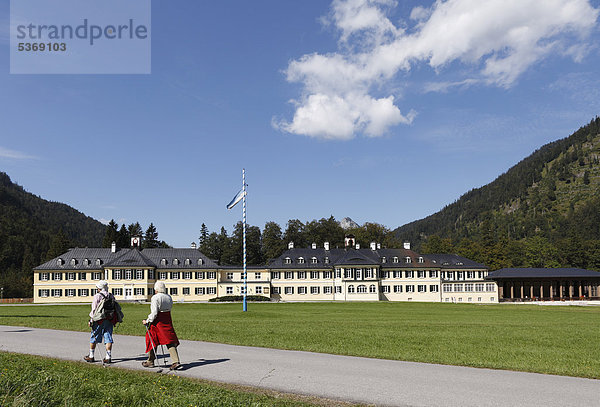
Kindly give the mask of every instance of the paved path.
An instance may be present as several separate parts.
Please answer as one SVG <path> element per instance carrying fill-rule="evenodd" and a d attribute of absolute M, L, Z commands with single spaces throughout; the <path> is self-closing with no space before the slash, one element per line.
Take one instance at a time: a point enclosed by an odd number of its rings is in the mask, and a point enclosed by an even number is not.
<path fill-rule="evenodd" d="M 228 345 L 194 341 L 181 341 L 180 356 L 185 366 L 177 375 L 264 388 L 285 392 L 369 404 L 395 406 L 562 406 L 589 406 L 600 405 L 600 381 L 587 379 L 516 372 L 374 359 Z M 81 361 L 88 348 L 89 333 L 62 331 L 0 325 L 0 350 L 54 357 L 69 360 Z M 142 337 L 116 335 L 112 368 L 145 369 L 140 365 L 144 358 L 144 341 Z"/>

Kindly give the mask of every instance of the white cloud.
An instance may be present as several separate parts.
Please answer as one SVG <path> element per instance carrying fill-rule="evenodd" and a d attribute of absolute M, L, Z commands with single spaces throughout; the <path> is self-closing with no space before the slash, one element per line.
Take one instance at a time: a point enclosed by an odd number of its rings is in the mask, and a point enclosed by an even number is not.
<path fill-rule="evenodd" d="M 37 157 L 33 156 L 17 151 L 4 148 L 0 146 L 0 158 L 5 158 L 19 160 L 37 159 Z"/>
<path fill-rule="evenodd" d="M 290 62 L 286 71 L 287 81 L 302 83 L 303 91 L 291 122 L 279 121 L 278 128 L 288 132 L 317 138 L 347 140 L 359 134 L 376 137 L 385 134 L 391 127 L 401 123 L 409 124 L 415 116 L 414 111 L 404 116 L 396 105 L 393 95 L 380 94 L 399 73 L 408 73 L 416 64 L 427 64 L 438 73 L 452 63 L 459 62 L 472 71 L 467 79 L 428 85 L 427 91 L 445 91 L 456 86 L 470 86 L 481 83 L 503 87 L 511 87 L 522 73 L 551 53 L 581 59 L 588 46 L 584 40 L 596 24 L 599 11 L 591 6 L 588 0 L 459 0 L 435 1 L 431 7 L 415 7 L 410 15 L 415 25 L 407 31 L 395 26 L 385 14 L 396 4 L 391 0 L 333 0 L 328 21 L 340 31 L 340 45 L 337 52 L 326 54 L 309 54 Z M 373 95 L 375 89 L 380 95 Z"/>

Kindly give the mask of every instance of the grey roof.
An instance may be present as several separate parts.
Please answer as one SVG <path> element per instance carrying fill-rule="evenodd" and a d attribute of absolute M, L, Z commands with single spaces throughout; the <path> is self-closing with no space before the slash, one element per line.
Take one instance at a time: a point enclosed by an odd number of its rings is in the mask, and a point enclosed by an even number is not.
<path fill-rule="evenodd" d="M 384 249 L 372 250 L 368 248 L 355 249 L 353 248 L 324 250 L 324 248 L 294 248 L 287 250 L 280 256 L 270 262 L 268 266 L 274 268 L 295 269 L 318 268 L 331 267 L 337 265 L 380 265 L 387 268 L 413 267 L 438 267 L 433 262 L 413 251 L 405 249 Z M 411 258 L 411 263 L 405 263 L 406 256 Z M 299 263 L 298 259 L 302 257 L 306 263 Z M 313 257 L 317 259 L 317 263 L 311 263 Z M 419 257 L 423 257 L 423 263 L 418 262 Z M 290 264 L 285 263 L 286 258 L 291 260 Z M 398 262 L 394 262 L 394 257 L 398 257 Z M 329 258 L 329 263 L 325 263 L 325 258 Z"/>
<path fill-rule="evenodd" d="M 154 267 L 158 269 L 184 269 L 215 268 L 219 266 L 196 249 L 183 249 L 169 248 L 145 249 L 141 251 L 134 249 L 118 249 L 114 254 L 110 248 L 75 248 L 45 263 L 34 268 L 34 270 L 101 270 L 105 267 Z M 197 263 L 200 258 L 203 264 Z"/>
<path fill-rule="evenodd" d="M 600 272 L 590 270 L 574 268 L 503 268 L 489 274 L 486 278 L 492 280 L 526 278 L 600 278 Z"/>
<path fill-rule="evenodd" d="M 460 269 L 474 269 L 472 268 L 488 269 L 484 264 L 478 263 L 467 258 L 454 254 L 428 254 L 424 256 L 435 264 L 443 268 Z"/>

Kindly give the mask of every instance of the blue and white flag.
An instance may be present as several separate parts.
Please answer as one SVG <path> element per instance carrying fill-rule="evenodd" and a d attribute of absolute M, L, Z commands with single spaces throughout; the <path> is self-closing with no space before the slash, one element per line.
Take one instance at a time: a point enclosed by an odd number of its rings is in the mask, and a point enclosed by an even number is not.
<path fill-rule="evenodd" d="M 236 195 L 227 206 L 227 209 L 231 209 L 239 202 L 243 199 L 245 191 L 242 188 Z"/>

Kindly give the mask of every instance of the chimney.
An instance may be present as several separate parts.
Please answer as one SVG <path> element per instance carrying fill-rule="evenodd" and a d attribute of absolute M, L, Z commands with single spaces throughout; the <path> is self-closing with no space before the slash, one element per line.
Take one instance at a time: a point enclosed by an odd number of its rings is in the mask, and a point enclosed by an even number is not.
<path fill-rule="evenodd" d="M 409 250 L 411 249 L 411 245 L 410 242 L 404 242 L 404 249 Z"/>
<path fill-rule="evenodd" d="M 312 243 L 311 247 L 312 247 L 313 250 L 317 248 L 317 244 L 316 243 Z"/>
<path fill-rule="evenodd" d="M 325 242 L 324 245 L 324 249 L 327 251 L 331 250 L 330 249 L 330 244 L 329 242 Z"/>
<path fill-rule="evenodd" d="M 116 242 L 113 241 L 111 245 L 111 253 L 116 253 Z"/>
<path fill-rule="evenodd" d="M 294 248 L 294 244 L 292 241 L 288 243 L 288 249 L 292 249 Z"/>
<path fill-rule="evenodd" d="M 377 243 L 377 250 L 380 250 L 381 248 L 381 243 Z"/>
<path fill-rule="evenodd" d="M 191 244 L 191 248 L 193 249 L 197 249 L 197 246 L 195 242 L 192 242 Z"/>
<path fill-rule="evenodd" d="M 360 244 L 358 243 L 356 243 L 355 247 L 358 251 L 360 248 Z"/>
<path fill-rule="evenodd" d="M 371 242 L 370 245 L 370 249 L 373 251 L 375 251 L 377 246 L 376 247 L 376 243 L 375 242 Z"/>

